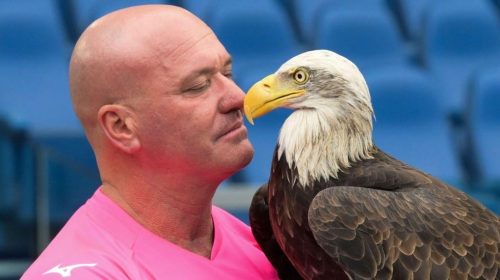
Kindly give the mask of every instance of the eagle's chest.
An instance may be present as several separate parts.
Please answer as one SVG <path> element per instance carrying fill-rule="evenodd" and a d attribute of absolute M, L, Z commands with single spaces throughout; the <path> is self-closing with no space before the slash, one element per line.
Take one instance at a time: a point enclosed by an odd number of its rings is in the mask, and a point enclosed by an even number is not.
<path fill-rule="evenodd" d="M 303 232 L 305 228 L 309 233 L 308 216 L 309 206 L 314 198 L 318 193 L 326 188 L 340 184 L 339 180 L 331 180 L 327 181 L 323 180 L 315 182 L 306 187 L 301 185 L 297 177 L 298 175 L 295 169 L 291 169 L 283 156 L 280 160 L 274 162 L 268 187 L 269 191 L 269 202 L 271 218 L 276 226 L 281 227 L 281 230 L 289 231 L 293 228 L 297 228 Z"/>
<path fill-rule="evenodd" d="M 278 163 L 279 166 L 275 166 L 268 184 L 269 192 L 269 212 L 271 224 L 277 241 L 282 249 L 299 271 L 308 276 L 315 275 L 319 277 L 313 279 L 321 279 L 327 275 L 329 275 L 333 260 L 328 256 L 316 242 L 308 224 L 308 210 L 313 198 L 323 187 L 319 186 L 312 188 L 304 188 L 298 185 L 298 181 L 293 179 L 293 170 L 288 169 L 287 165 L 282 163 Z"/>
<path fill-rule="evenodd" d="M 304 231 L 304 229 L 309 230 L 308 219 L 308 209 L 311 202 L 314 197 L 315 193 L 308 192 L 289 185 L 287 181 L 275 181 L 271 180 L 269 184 L 269 203 L 271 219 L 274 226 L 279 227 L 281 231 L 287 232 L 291 237 L 295 235 L 291 232 Z"/>
<path fill-rule="evenodd" d="M 283 230 L 290 231 L 292 227 L 297 227 L 302 229 L 309 228 L 307 220 L 308 210 L 310 204 L 315 195 L 320 191 L 313 188 L 304 188 L 298 184 L 296 171 L 288 167 L 288 163 L 282 157 L 273 168 L 271 176 L 268 186 L 269 190 L 269 202 L 271 218 L 276 226 L 282 227 Z"/>

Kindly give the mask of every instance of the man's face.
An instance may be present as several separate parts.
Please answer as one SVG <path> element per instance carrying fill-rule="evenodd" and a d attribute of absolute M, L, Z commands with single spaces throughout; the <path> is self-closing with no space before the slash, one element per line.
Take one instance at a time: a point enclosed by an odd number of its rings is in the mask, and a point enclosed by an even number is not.
<path fill-rule="evenodd" d="M 242 110 L 244 94 L 231 78 L 231 63 L 230 56 L 212 32 L 207 29 L 196 30 L 181 44 L 168 54 L 162 55 L 161 49 L 155 49 L 157 53 L 154 69 L 147 75 L 141 87 L 144 91 L 140 100 L 134 103 L 138 117 L 138 135 L 142 145 L 144 162 L 163 169 L 167 172 L 181 172 L 192 171 L 199 175 L 218 180 L 225 178 L 249 163 L 253 156 L 253 148 L 247 137 L 247 128 L 243 125 Z"/>

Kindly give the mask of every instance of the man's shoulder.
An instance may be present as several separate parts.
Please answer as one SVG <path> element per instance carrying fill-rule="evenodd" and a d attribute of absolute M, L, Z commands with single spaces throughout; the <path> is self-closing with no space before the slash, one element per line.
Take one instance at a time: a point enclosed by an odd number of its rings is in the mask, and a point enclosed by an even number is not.
<path fill-rule="evenodd" d="M 83 206 L 75 213 L 42 253 L 28 269 L 21 279 L 40 279 L 43 275 L 43 279 L 59 279 L 71 276 L 71 279 L 110 279 L 105 275 L 119 275 L 124 272 L 123 266 L 130 262 L 130 248 L 125 245 L 118 242 L 106 231 L 100 228 L 87 214 Z"/>
<path fill-rule="evenodd" d="M 65 227 L 26 271 L 21 279 L 60 279 L 71 277 L 70 279 L 130 279 L 129 275 L 134 266 L 130 266 L 131 258 L 130 249 L 105 237 L 97 237 L 95 228 L 81 231 L 77 232 L 75 228 L 69 227 Z"/>
<path fill-rule="evenodd" d="M 77 254 L 72 256 L 52 258 L 38 258 L 21 277 L 22 280 L 37 279 L 59 279 L 71 277 L 71 279 L 130 279 L 131 273 L 125 270 L 126 263 L 116 259 L 115 256 L 112 257 L 102 253 L 94 253 L 90 250 L 86 252 Z"/>

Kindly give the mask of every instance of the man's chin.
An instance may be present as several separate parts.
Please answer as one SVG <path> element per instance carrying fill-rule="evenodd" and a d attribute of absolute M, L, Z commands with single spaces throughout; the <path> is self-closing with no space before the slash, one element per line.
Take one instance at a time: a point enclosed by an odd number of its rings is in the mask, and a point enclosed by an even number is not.
<path fill-rule="evenodd" d="M 233 156 L 232 160 L 234 160 L 233 164 L 229 164 L 233 167 L 231 176 L 239 172 L 243 169 L 252 161 L 254 154 L 253 146 L 251 145 L 249 141 L 248 140 L 248 145 L 247 149 L 242 149 L 241 151 L 235 152 L 230 152 Z"/>
<path fill-rule="evenodd" d="M 241 167 L 241 169 L 247 166 L 252 160 L 254 156 L 254 150 L 253 146 L 249 140 L 247 139 L 245 144 L 247 145 L 247 150 L 248 148 L 247 154 L 242 158 L 243 164 Z"/>

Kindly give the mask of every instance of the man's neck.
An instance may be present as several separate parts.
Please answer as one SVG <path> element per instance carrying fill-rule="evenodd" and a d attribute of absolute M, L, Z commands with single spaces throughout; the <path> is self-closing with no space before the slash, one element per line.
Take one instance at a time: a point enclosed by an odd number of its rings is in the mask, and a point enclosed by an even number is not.
<path fill-rule="evenodd" d="M 212 199 L 216 186 L 206 186 L 189 184 L 181 186 L 165 186 L 146 184 L 121 186 L 104 181 L 102 188 L 103 193 L 118 204 L 122 208 L 133 218 L 147 229 L 159 236 L 185 249 L 202 256 L 210 258 L 214 235 L 214 229 L 211 215 Z M 168 179 L 169 182 L 182 182 L 182 180 L 173 181 Z"/>

